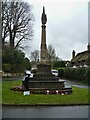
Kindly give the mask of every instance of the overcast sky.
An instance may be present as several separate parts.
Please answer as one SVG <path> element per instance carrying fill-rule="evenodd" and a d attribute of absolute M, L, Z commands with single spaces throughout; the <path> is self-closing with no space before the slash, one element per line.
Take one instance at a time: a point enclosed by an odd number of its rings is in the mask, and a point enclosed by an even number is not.
<path fill-rule="evenodd" d="M 52 45 L 55 49 L 57 56 L 64 60 L 71 60 L 72 54 L 71 54 L 74 49 L 77 52 L 75 53 L 81 52 L 87 49 L 88 39 L 88 0 L 26 0 L 28 3 L 32 5 L 32 12 L 35 18 L 34 27 L 34 34 L 32 42 L 26 44 L 29 46 L 26 48 L 25 49 L 26 54 L 27 52 L 27 56 L 30 56 L 30 52 L 36 50 L 40 50 L 41 36 L 41 17 L 43 9 L 43 6 L 45 6 L 45 11 L 47 15 L 46 32 L 46 37 L 47 45 L 52 44 Z"/>

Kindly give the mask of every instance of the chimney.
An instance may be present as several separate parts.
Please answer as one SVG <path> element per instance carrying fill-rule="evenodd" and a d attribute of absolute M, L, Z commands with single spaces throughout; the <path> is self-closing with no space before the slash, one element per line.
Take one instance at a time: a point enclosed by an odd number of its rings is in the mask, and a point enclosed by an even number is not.
<path fill-rule="evenodd" d="M 72 60 L 75 56 L 75 50 L 73 50 L 72 55 Z"/>
<path fill-rule="evenodd" d="M 88 43 L 87 48 L 88 51 L 90 51 L 90 43 Z"/>

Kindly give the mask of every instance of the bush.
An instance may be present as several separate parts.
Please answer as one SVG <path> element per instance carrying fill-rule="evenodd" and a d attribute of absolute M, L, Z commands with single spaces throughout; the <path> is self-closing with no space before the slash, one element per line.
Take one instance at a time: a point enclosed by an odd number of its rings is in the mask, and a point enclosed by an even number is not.
<path fill-rule="evenodd" d="M 90 69 L 89 67 L 86 71 L 85 76 L 85 80 L 88 81 L 89 86 L 90 84 Z"/>
<path fill-rule="evenodd" d="M 4 70 L 6 73 L 10 73 L 11 69 L 11 65 L 9 64 L 3 64 L 3 66 L 2 66 Z"/>
<path fill-rule="evenodd" d="M 90 79 L 89 81 L 90 77 L 90 68 L 89 67 L 87 68 L 84 67 L 80 68 L 65 68 L 64 71 L 64 77 L 68 79 L 80 81 L 83 81 L 89 83 Z"/>
<path fill-rule="evenodd" d="M 56 61 L 55 63 L 54 61 L 53 68 L 65 67 L 65 62 L 63 61 Z"/>
<path fill-rule="evenodd" d="M 60 78 L 64 77 L 64 69 L 59 69 L 58 72 L 58 77 L 62 77 Z"/>
<path fill-rule="evenodd" d="M 2 60 L 3 64 L 2 62 L 2 68 L 4 72 L 9 73 L 23 73 L 25 69 L 31 69 L 31 65 L 29 59 L 25 57 L 25 54 L 20 50 L 13 49 L 9 47 L 6 46 L 3 50 L 2 53 Z"/>

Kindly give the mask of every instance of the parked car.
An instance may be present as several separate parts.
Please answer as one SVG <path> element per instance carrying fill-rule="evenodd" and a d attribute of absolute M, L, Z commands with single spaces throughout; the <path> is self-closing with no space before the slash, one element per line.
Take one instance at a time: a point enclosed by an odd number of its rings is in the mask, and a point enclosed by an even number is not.
<path fill-rule="evenodd" d="M 53 75 L 57 76 L 58 78 L 58 70 L 52 69 L 51 71 Z"/>

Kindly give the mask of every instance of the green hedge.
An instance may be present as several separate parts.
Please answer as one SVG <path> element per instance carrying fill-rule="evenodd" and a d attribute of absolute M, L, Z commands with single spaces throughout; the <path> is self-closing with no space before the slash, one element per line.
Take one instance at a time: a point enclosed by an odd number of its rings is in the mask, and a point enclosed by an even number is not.
<path fill-rule="evenodd" d="M 64 69 L 60 68 L 62 69 L 58 69 L 58 77 L 63 78 L 64 76 Z"/>
<path fill-rule="evenodd" d="M 64 77 L 68 79 L 79 81 L 84 81 L 82 82 L 89 83 L 90 84 L 89 80 L 90 82 L 90 67 L 87 68 L 83 67 L 81 68 L 68 68 L 64 69 Z"/>
<path fill-rule="evenodd" d="M 83 67 L 79 68 L 81 67 L 77 68 L 72 68 L 68 67 L 68 68 L 61 69 L 63 68 L 59 69 L 58 70 L 59 75 L 57 75 L 61 78 L 64 78 L 72 80 L 80 81 L 81 82 L 90 84 L 90 67 L 85 68 L 87 67 Z"/>

